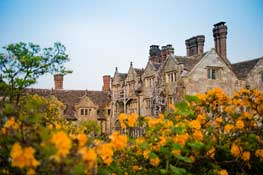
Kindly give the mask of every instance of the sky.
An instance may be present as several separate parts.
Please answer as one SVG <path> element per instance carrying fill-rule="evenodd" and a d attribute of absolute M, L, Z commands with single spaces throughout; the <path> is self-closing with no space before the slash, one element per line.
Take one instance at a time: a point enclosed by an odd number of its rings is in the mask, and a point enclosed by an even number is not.
<path fill-rule="evenodd" d="M 221 21 L 225 21 L 228 27 L 227 44 L 227 56 L 232 63 L 257 58 L 263 55 L 263 0 L 151 0 L 93 0 L 0 0 L 0 48 L 12 43 L 21 42 L 31 42 L 38 44 L 42 47 L 48 47 L 53 45 L 53 43 L 58 41 L 65 45 L 71 61 L 65 65 L 74 72 L 64 77 L 64 89 L 73 89 L 102 90 L 102 76 L 108 74 L 113 76 L 116 66 L 120 72 L 127 72 L 132 60 L 134 67 L 141 68 L 145 67 L 148 60 L 149 46 L 153 44 L 163 46 L 161 45 L 172 44 L 175 50 L 175 55 L 186 55 L 185 40 L 196 35 L 205 35 L 205 45 L 204 50 L 206 51 L 214 47 L 214 42 L 212 32 L 213 24 Z M 46 75 L 38 80 L 37 84 L 32 87 L 36 88 L 53 88 L 54 84 L 52 75 Z"/>

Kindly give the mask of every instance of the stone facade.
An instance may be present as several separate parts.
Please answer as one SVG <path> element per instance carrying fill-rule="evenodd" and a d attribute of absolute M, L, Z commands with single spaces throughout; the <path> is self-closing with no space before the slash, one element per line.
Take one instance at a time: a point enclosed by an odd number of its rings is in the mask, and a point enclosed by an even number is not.
<path fill-rule="evenodd" d="M 227 27 L 223 21 L 214 25 L 213 31 L 215 44 L 215 48 L 203 53 L 203 49 L 205 38 L 202 34 L 186 40 L 186 50 L 187 56 L 182 56 L 174 55 L 174 50 L 170 44 L 159 49 L 159 45 L 154 45 L 150 46 L 149 59 L 145 69 L 135 69 L 131 63 L 128 73 L 119 73 L 117 67 L 113 77 L 111 89 L 112 95 L 112 126 L 118 126 L 118 115 L 123 112 L 128 113 L 135 112 L 142 116 L 155 116 L 167 109 L 168 105 L 182 100 L 186 94 L 193 95 L 199 93 L 203 93 L 215 87 L 223 89 L 226 93 L 231 94 L 235 91 L 245 87 L 263 89 L 263 57 L 257 59 L 239 63 L 231 64 L 227 57 L 227 49 L 226 45 L 227 31 Z"/>

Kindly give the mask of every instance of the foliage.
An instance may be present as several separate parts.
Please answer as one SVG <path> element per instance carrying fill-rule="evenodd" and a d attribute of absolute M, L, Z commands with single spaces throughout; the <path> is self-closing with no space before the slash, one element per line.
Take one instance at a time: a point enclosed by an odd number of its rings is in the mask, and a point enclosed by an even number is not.
<path fill-rule="evenodd" d="M 54 46 L 52 47 L 41 49 L 39 45 L 31 43 L 26 44 L 26 43 L 21 42 L 14 44 L 10 44 L 6 47 L 4 47 L 5 53 L 0 53 L 0 81 L 1 95 L 5 97 L 6 95 L 10 101 L 16 100 L 16 103 L 18 103 L 22 90 L 31 85 L 35 83 L 38 78 L 43 75 L 49 73 L 56 74 L 54 73 L 64 74 L 71 73 L 71 71 L 66 69 L 63 64 L 69 60 L 69 56 L 65 53 L 66 49 L 65 46 L 60 43 L 54 43 Z"/>
<path fill-rule="evenodd" d="M 104 140 L 97 139 L 79 127 L 75 127 L 70 123 L 57 116 L 59 111 L 59 104 L 49 105 L 48 100 L 37 96 L 28 97 L 19 116 L 9 117 L 3 117 L 4 122 L 1 126 L 0 141 L 0 174 L 109 174 L 172 174 L 176 175 L 191 174 L 216 174 L 220 175 L 235 174 L 259 174 L 263 172 L 262 166 L 263 158 L 263 117 L 263 91 L 242 89 L 231 97 L 216 88 L 204 94 L 199 94 L 195 97 L 187 96 L 185 101 L 175 105 L 171 105 L 165 115 L 161 114 L 157 117 L 139 117 L 135 114 L 120 114 L 119 119 L 121 127 L 125 130 L 134 129 L 139 126 L 144 128 L 144 134 L 136 138 L 115 132 L 108 138 Z M 12 111 L 7 105 L 4 114 Z"/>

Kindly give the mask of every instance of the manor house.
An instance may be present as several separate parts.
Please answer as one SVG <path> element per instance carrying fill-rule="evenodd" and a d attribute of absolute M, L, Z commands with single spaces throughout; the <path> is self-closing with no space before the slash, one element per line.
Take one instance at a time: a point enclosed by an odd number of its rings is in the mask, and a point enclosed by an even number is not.
<path fill-rule="evenodd" d="M 137 113 L 142 116 L 155 116 L 166 109 L 169 104 L 173 104 L 181 100 L 187 94 L 192 95 L 198 93 L 205 93 L 206 91 L 215 87 L 219 87 L 229 94 L 241 88 L 254 88 L 263 89 L 263 57 L 243 62 L 232 64 L 227 57 L 227 27 L 225 22 L 220 22 L 214 25 L 213 30 L 214 43 L 215 47 L 205 52 L 204 51 L 205 36 L 201 35 L 195 36 L 189 39 L 185 40 L 186 50 L 186 56 L 177 56 L 171 44 L 159 48 L 158 44 L 150 46 L 148 63 L 144 69 L 134 68 L 132 62 L 127 73 L 120 73 L 117 68 L 112 79 L 111 84 L 112 121 L 114 125 L 120 113 Z"/>

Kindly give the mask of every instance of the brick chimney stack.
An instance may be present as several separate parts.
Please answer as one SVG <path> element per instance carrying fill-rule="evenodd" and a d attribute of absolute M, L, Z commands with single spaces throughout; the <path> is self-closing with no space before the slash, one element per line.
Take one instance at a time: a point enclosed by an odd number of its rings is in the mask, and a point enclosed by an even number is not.
<path fill-rule="evenodd" d="M 185 41 L 187 56 L 199 55 L 203 53 L 204 44 L 205 40 L 205 36 L 203 35 L 198 35 L 186 40 Z"/>
<path fill-rule="evenodd" d="M 54 76 L 55 90 L 62 90 L 63 88 L 63 75 L 61 74 L 55 74 Z"/>
<path fill-rule="evenodd" d="M 213 33 L 215 45 L 215 48 L 218 54 L 222 57 L 226 59 L 227 57 L 227 47 L 226 43 L 227 35 L 227 25 L 226 27 L 225 22 L 220 22 L 216 24 L 214 24 Z"/>
<path fill-rule="evenodd" d="M 174 55 L 174 49 L 171 44 L 167 44 L 166 46 L 162 46 L 161 53 L 160 54 L 160 58 L 161 60 L 159 61 L 164 62 L 167 57 L 167 56 L 172 55 Z"/>
<path fill-rule="evenodd" d="M 111 79 L 110 75 L 104 75 L 103 78 L 103 85 L 102 90 L 106 92 L 109 92 L 110 90 L 110 85 Z"/>
<path fill-rule="evenodd" d="M 153 62 L 154 63 L 160 63 L 160 56 L 161 50 L 160 50 L 158 45 L 152 45 L 150 46 L 149 55 L 149 61 Z"/>

